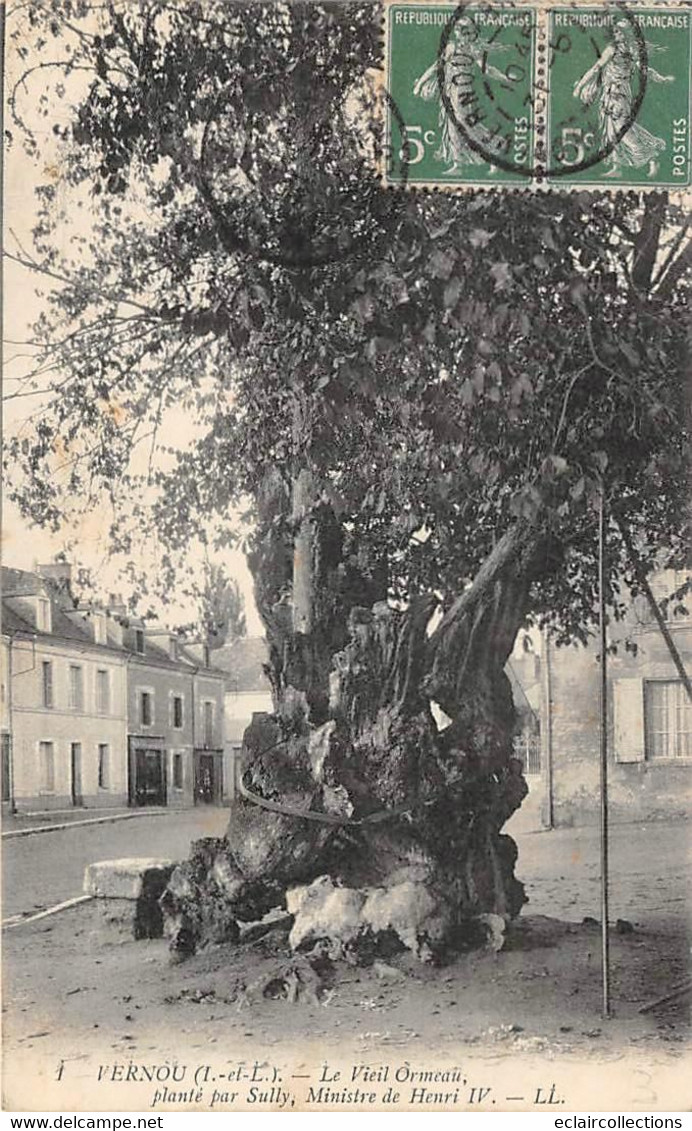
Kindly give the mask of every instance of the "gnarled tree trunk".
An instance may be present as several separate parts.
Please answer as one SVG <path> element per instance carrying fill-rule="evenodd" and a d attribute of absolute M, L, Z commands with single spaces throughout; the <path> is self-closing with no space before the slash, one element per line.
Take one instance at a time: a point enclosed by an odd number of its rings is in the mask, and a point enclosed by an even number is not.
<path fill-rule="evenodd" d="M 514 709 L 504 667 L 525 614 L 535 533 L 512 530 L 500 540 L 470 587 L 455 602 L 429 637 L 428 626 L 437 601 L 432 597 L 416 598 L 403 613 L 382 602 L 360 607 L 344 597 L 339 569 L 318 571 L 321 525 L 310 515 L 312 579 L 323 603 L 322 616 L 296 632 L 285 592 L 276 597 L 286 579 L 262 576 L 288 567 L 290 548 L 277 552 L 275 522 L 258 542 L 254 563 L 272 654 L 276 714 L 255 718 L 244 736 L 240 795 L 233 803 L 226 839 L 202 846 L 173 876 L 165 901 L 173 946 L 185 952 L 205 940 L 234 937 L 238 920 L 258 917 L 284 899 L 295 916 L 291 940 L 296 947 L 324 944 L 333 952 L 366 955 L 404 945 L 425 959 L 477 939 L 517 915 L 526 897 L 514 875 L 515 845 L 500 829 L 528 791 L 512 751 Z M 433 700 L 451 718 L 440 732 L 433 716 Z M 331 594 L 331 617 L 325 614 L 325 595 Z"/>

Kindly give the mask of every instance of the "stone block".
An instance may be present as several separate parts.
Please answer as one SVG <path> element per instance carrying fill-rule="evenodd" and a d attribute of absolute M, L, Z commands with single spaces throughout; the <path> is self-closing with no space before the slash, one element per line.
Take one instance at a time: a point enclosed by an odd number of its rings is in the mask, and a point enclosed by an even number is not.
<path fill-rule="evenodd" d="M 174 869 L 174 863 L 168 860 L 139 858 L 127 858 L 95 862 L 86 867 L 83 891 L 99 900 L 103 923 L 120 936 L 138 939 L 163 937 L 163 917 L 159 902 Z"/>
<path fill-rule="evenodd" d="M 160 884 L 160 895 L 164 889 L 173 870 L 174 865 L 172 861 L 152 858 L 123 858 L 94 862 L 86 867 L 84 882 L 84 893 L 100 898 L 138 899 L 144 890 Z"/>

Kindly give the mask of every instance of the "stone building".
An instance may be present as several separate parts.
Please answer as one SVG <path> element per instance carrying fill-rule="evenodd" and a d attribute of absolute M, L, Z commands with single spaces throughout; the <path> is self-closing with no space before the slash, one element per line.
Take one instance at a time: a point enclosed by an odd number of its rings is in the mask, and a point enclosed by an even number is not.
<path fill-rule="evenodd" d="M 268 653 L 266 641 L 263 637 L 248 637 L 238 639 L 227 645 L 212 652 L 213 664 L 225 672 L 224 717 L 224 755 L 229 798 L 235 781 L 235 767 L 242 743 L 243 734 L 255 713 L 271 712 L 273 708 L 270 685 L 262 666 L 268 662 Z"/>
<path fill-rule="evenodd" d="M 184 806 L 221 800 L 224 790 L 223 746 L 224 674 L 210 667 L 208 648 L 181 642 L 176 635 L 127 615 L 124 605 L 112 600 L 107 607 L 75 605 L 70 589 L 71 569 L 68 563 L 54 563 L 32 572 L 2 569 L 2 716 L 2 796 L 5 807 L 19 811 L 152 805 Z"/>
<path fill-rule="evenodd" d="M 126 722 L 126 658 L 120 645 L 118 626 L 101 609 L 76 609 L 69 596 L 70 566 L 55 563 L 34 573 L 6 568 L 2 569 L 2 681 L 3 803 L 17 810 L 114 807 L 127 804 Z"/>
<path fill-rule="evenodd" d="M 193 804 L 220 802 L 224 791 L 223 744 L 224 675 L 210 666 L 209 651 L 205 645 L 184 643 L 176 634 L 160 628 L 145 628 L 142 622 L 123 617 L 124 646 L 128 654 L 128 735 L 129 801 L 133 806 L 156 805 L 187 807 Z"/>
<path fill-rule="evenodd" d="M 609 624 L 608 639 L 613 653 L 608 656 L 607 672 L 608 796 L 612 821 L 626 821 L 675 818 L 692 812 L 692 707 L 668 646 L 644 598 L 635 599 L 624 621 Z M 597 643 L 557 648 L 543 636 L 537 661 L 539 698 L 541 778 L 531 788 L 541 795 L 542 824 L 546 827 L 596 823 L 600 815 L 600 663 Z M 653 589 L 662 606 L 667 625 L 686 670 L 692 675 L 692 598 L 666 603 L 665 596 L 681 588 L 686 576 L 667 572 L 656 576 Z"/>

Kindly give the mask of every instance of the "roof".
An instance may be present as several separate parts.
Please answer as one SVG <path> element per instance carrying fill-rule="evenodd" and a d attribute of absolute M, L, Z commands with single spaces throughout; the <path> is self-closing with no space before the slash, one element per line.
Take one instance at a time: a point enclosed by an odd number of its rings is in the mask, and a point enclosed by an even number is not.
<path fill-rule="evenodd" d="M 35 632 L 30 623 L 26 620 L 6 603 L 4 603 L 2 609 L 2 628 L 3 632 L 26 632 L 31 633 Z"/>
<path fill-rule="evenodd" d="M 141 653 L 116 638 L 113 614 L 106 619 L 107 643 L 99 644 L 95 642 L 90 626 L 75 608 L 70 592 L 35 573 L 3 566 L 1 571 L 2 585 L 2 632 L 22 633 L 74 642 L 104 651 L 115 652 L 140 662 L 183 672 L 196 671 L 212 678 L 225 678 L 226 672 L 214 667 L 203 668 L 197 658 L 186 650 L 181 640 L 178 645 L 178 660 L 173 660 L 166 650 L 146 636 L 145 641 L 146 653 Z M 51 603 L 51 632 L 41 631 L 12 604 L 13 598 L 24 598 L 45 592 Z M 120 622 L 126 619 L 117 617 Z"/>
<path fill-rule="evenodd" d="M 2 567 L 2 596 L 3 600 L 2 623 L 4 631 L 28 632 L 37 635 L 37 628 L 9 603 L 13 599 L 45 593 L 51 603 L 51 633 L 38 630 L 38 635 L 53 636 L 83 644 L 96 644 L 87 624 L 79 617 L 72 617 L 67 614 L 74 609 L 67 591 L 57 589 L 50 581 L 30 572 L 6 567 Z M 101 647 L 117 647 L 114 642 L 109 645 L 101 645 Z"/>
<path fill-rule="evenodd" d="M 211 664 L 205 668 L 199 659 L 185 649 L 184 642 L 177 638 L 177 659 L 173 659 L 165 649 L 152 641 L 149 637 L 145 637 L 145 649 L 144 653 L 125 645 L 123 649 L 131 657 L 143 664 L 152 663 L 157 666 L 169 668 L 176 671 L 195 671 L 199 674 L 212 678 L 225 678 L 226 673 L 218 667 Z"/>
<path fill-rule="evenodd" d="M 34 573 L 18 569 L 2 566 L 2 597 L 35 595 L 46 590 L 46 580 Z"/>
<path fill-rule="evenodd" d="M 269 681 L 263 669 L 269 658 L 266 638 L 257 636 L 236 639 L 232 643 L 212 651 L 211 657 L 215 667 L 223 670 L 226 674 L 227 686 L 233 690 L 240 692 L 269 690 Z"/>

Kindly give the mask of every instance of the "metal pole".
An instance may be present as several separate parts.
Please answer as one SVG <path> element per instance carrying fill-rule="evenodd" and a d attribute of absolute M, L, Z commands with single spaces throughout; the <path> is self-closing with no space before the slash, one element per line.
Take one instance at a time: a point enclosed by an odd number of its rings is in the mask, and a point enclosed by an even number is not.
<path fill-rule="evenodd" d="M 601 484 L 599 503 L 599 626 L 600 648 L 600 810 L 601 896 L 602 974 L 602 1010 L 604 1018 L 610 1016 L 610 980 L 608 922 L 609 916 L 608 893 L 608 820 L 607 769 L 607 656 L 606 625 L 606 526 L 604 488 Z"/>
<path fill-rule="evenodd" d="M 543 631 L 541 664 L 543 677 L 543 707 L 541 723 L 541 740 L 542 750 L 545 754 L 545 787 L 546 807 L 544 821 L 544 827 L 551 831 L 554 827 L 553 767 L 552 718 L 551 648 L 548 628 Z"/>

